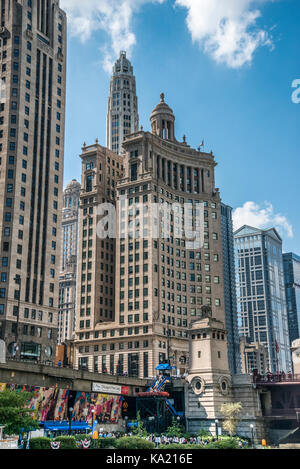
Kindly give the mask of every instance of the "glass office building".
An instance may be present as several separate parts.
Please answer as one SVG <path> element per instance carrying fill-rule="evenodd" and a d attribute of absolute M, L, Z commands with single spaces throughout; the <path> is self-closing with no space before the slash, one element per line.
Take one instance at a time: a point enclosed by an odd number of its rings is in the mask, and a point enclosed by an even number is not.
<path fill-rule="evenodd" d="M 275 229 L 261 230 L 248 226 L 244 226 L 234 233 L 237 280 L 237 291 L 240 320 L 239 328 L 241 336 L 249 337 L 251 343 L 265 344 L 268 349 L 268 369 L 273 373 L 278 370 L 287 372 L 291 370 L 291 359 L 288 324 L 282 252 L 282 240 Z"/>
<path fill-rule="evenodd" d="M 234 241 L 233 232 L 232 211 L 231 207 L 222 203 L 221 206 L 221 222 L 222 236 L 223 258 L 224 295 L 224 303 L 226 322 L 226 328 L 228 332 L 228 355 L 229 367 L 232 374 L 237 374 L 241 373 L 241 357 L 238 324 L 236 285 L 235 265 L 234 254 Z"/>
<path fill-rule="evenodd" d="M 284 275 L 286 295 L 287 307 L 289 329 L 290 343 L 292 342 L 300 337 L 300 257 L 295 254 L 291 253 L 287 253 L 283 255 Z"/>

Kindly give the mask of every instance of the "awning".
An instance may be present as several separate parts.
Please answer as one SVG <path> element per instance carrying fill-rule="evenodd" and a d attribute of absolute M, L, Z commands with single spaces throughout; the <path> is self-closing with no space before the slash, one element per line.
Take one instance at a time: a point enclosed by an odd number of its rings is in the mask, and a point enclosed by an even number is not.
<path fill-rule="evenodd" d="M 172 366 L 168 364 L 161 364 L 157 366 L 156 369 L 157 370 L 169 370 L 176 369 L 176 367 L 174 366 Z"/>
<path fill-rule="evenodd" d="M 68 431 L 70 428 L 70 423 L 68 422 L 44 422 L 43 425 L 45 431 Z M 92 427 L 90 426 L 85 422 L 71 422 L 71 430 L 92 430 Z"/>

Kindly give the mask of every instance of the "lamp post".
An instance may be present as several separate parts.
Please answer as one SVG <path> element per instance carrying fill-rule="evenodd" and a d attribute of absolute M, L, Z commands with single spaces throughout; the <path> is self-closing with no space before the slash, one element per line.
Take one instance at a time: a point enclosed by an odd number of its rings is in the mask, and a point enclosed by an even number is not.
<path fill-rule="evenodd" d="M 252 447 L 253 449 L 254 445 L 254 425 L 252 424 L 250 424 L 251 433 Z"/>
<path fill-rule="evenodd" d="M 71 421 L 73 420 L 71 420 L 73 409 L 71 406 L 69 409 L 69 435 L 71 435 Z"/>
<path fill-rule="evenodd" d="M 219 436 L 218 427 L 218 423 L 219 423 L 218 419 L 215 419 L 216 431 L 216 436 L 218 441 Z"/>
<path fill-rule="evenodd" d="M 93 429 L 94 421 L 95 409 L 92 409 L 91 413 L 92 411 L 92 437 L 93 435 Z"/>

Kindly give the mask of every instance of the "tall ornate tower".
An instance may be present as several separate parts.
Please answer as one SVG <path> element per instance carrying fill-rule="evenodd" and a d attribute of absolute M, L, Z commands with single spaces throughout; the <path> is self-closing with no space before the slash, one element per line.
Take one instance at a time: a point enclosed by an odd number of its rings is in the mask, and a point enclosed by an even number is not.
<path fill-rule="evenodd" d="M 139 122 L 138 109 L 138 99 L 136 93 L 136 80 L 133 72 L 133 68 L 130 62 L 126 57 L 126 52 L 121 51 L 120 56 L 114 65 L 110 85 L 110 95 L 108 101 L 107 126 L 107 141 L 106 146 L 117 154 L 121 154 L 122 150 L 122 144 L 124 139 L 127 135 L 138 131 Z"/>
<path fill-rule="evenodd" d="M 72 340 L 75 326 L 76 314 L 75 316 L 76 306 L 76 279 L 79 229 L 79 208 L 81 185 L 78 181 L 72 180 L 66 187 L 63 197 L 64 205 L 62 212 L 62 242 L 61 269 L 59 281 L 59 306 L 58 329 L 58 344 L 64 343 L 68 340 Z"/>

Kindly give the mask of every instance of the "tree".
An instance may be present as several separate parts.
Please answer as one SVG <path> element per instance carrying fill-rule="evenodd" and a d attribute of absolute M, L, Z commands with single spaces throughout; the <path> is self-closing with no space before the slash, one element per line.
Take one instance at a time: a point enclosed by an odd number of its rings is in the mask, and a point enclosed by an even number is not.
<path fill-rule="evenodd" d="M 176 419 L 173 416 L 172 421 L 172 426 L 168 427 L 168 428 L 166 431 L 166 435 L 169 437 L 176 437 L 180 438 L 184 433 L 184 429 Z"/>
<path fill-rule="evenodd" d="M 229 403 L 223 404 L 220 410 L 220 411 L 224 418 L 223 427 L 229 434 L 232 437 L 236 432 L 237 427 L 239 420 L 238 416 L 242 411 L 243 408 L 241 402 L 237 402 L 239 403 Z"/>
<path fill-rule="evenodd" d="M 137 413 L 137 418 L 136 422 L 138 425 L 139 426 L 135 427 L 134 426 L 133 433 L 135 436 L 143 437 L 147 436 L 147 432 L 145 428 L 142 420 L 140 414 L 140 412 Z"/>
<path fill-rule="evenodd" d="M 32 410 L 25 407 L 32 395 L 32 393 L 20 392 L 6 390 L 0 393 L 0 424 L 4 425 L 4 433 L 8 435 L 16 435 L 34 430 L 39 428 L 39 424 L 33 417 L 35 411 Z"/>

